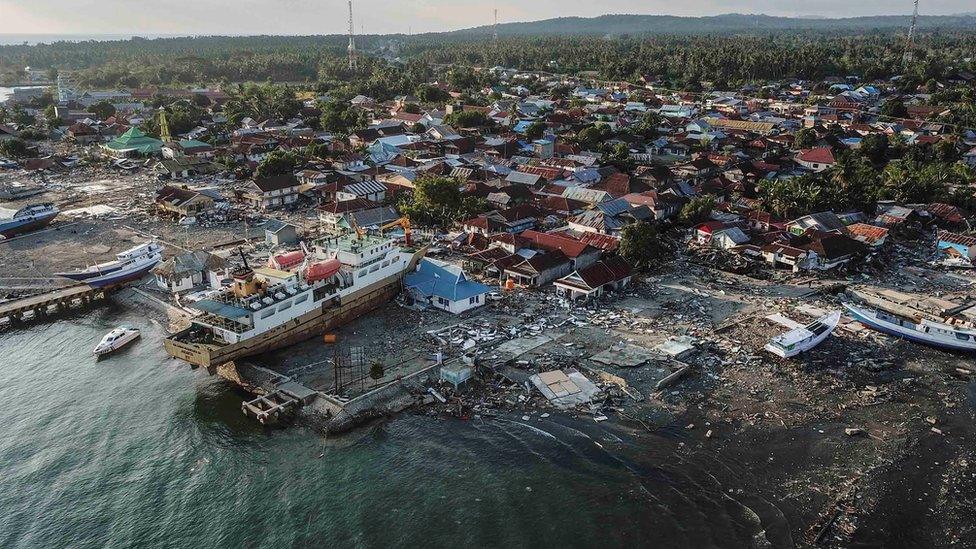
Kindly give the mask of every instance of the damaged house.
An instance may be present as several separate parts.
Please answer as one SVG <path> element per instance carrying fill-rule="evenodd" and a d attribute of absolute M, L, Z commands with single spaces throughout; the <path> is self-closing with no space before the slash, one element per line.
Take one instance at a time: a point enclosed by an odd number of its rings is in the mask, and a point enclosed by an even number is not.
<path fill-rule="evenodd" d="M 160 289 L 174 293 L 185 292 L 206 283 L 210 289 L 221 288 L 221 281 L 225 276 L 225 272 L 227 265 L 224 259 L 205 251 L 196 251 L 171 257 L 154 267 L 151 272 L 154 276 L 157 285 Z"/>
<path fill-rule="evenodd" d="M 587 300 L 599 297 L 608 291 L 624 288 L 629 284 L 632 276 L 632 269 L 626 261 L 618 256 L 609 256 L 584 268 L 578 269 L 572 273 L 555 281 L 556 293 L 571 300 Z"/>
<path fill-rule="evenodd" d="M 455 314 L 459 314 L 485 304 L 487 295 L 491 290 L 488 286 L 468 279 L 461 268 L 447 263 L 426 258 L 419 263 L 416 271 L 408 274 L 404 277 L 403 285 L 410 298 L 416 303 L 427 305 Z"/>
<path fill-rule="evenodd" d="M 530 257 L 523 259 L 504 269 L 502 276 L 504 280 L 511 281 L 510 284 L 528 287 L 538 287 L 546 285 L 567 274 L 572 270 L 572 263 L 561 250 L 557 250 L 531 253 Z"/>
<path fill-rule="evenodd" d="M 194 217 L 213 208 L 216 201 L 210 196 L 201 192 L 184 187 L 179 187 L 167 185 L 157 191 L 155 202 L 157 209 L 161 214 L 169 214 L 178 218 Z"/>

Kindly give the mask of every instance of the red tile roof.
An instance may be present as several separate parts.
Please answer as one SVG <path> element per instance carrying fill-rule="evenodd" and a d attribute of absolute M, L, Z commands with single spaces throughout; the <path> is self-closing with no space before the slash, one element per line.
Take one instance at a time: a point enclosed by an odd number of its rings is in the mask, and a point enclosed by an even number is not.
<path fill-rule="evenodd" d="M 864 223 L 856 223 L 851 225 L 847 226 L 847 230 L 854 239 L 869 245 L 875 245 L 882 241 L 888 235 L 889 229 Z"/>
<path fill-rule="evenodd" d="M 802 150 L 797 156 L 798 161 L 822 164 L 835 164 L 835 159 L 833 153 L 829 147 L 819 147 L 815 148 Z"/>
<path fill-rule="evenodd" d="M 599 249 L 606 251 L 615 251 L 619 246 L 619 238 L 615 236 L 601 233 L 583 232 L 579 236 L 580 241 Z"/>
<path fill-rule="evenodd" d="M 564 170 L 561 168 L 540 166 L 520 165 L 516 171 L 538 175 L 548 180 L 554 180 L 562 178 Z"/>
<path fill-rule="evenodd" d="M 943 230 L 938 230 L 937 237 L 940 242 L 945 242 L 970 247 L 976 246 L 976 237 L 954 233 Z"/>
<path fill-rule="evenodd" d="M 943 203 L 931 203 L 924 209 L 932 215 L 944 221 L 951 223 L 961 223 L 965 220 L 965 215 L 958 207 Z"/>
<path fill-rule="evenodd" d="M 552 233 L 545 233 L 533 230 L 527 230 L 522 233 L 522 237 L 533 244 L 537 247 L 544 250 L 561 250 L 568 258 L 575 258 L 592 248 L 585 243 L 562 234 Z"/>
<path fill-rule="evenodd" d="M 595 289 L 603 286 L 607 284 L 619 281 L 631 276 L 632 270 L 629 264 L 624 260 L 618 256 L 610 256 L 595 263 L 583 269 L 577 270 L 575 274 L 582 279 L 585 285 L 582 289 Z M 581 288 L 581 285 L 565 278 L 559 279 L 559 283 Z"/>

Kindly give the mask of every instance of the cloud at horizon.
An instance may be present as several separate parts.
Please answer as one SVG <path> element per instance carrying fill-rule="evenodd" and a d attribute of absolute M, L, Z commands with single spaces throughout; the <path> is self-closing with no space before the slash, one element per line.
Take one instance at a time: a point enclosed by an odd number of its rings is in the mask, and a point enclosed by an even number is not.
<path fill-rule="evenodd" d="M 347 6 L 345 0 L 169 0 L 165 2 L 136 0 L 0 0 L 0 33 L 97 35 L 106 34 L 342 34 L 347 29 Z M 912 0 L 864 0 L 853 4 L 846 0 L 689 0 L 679 3 L 668 0 L 612 0 L 596 3 L 591 0 L 536 0 L 530 3 L 505 0 L 490 2 L 471 0 L 354 0 L 355 24 L 359 34 L 374 34 L 435 32 L 491 24 L 493 8 L 499 9 L 499 22 L 527 21 L 566 16 L 592 17 L 609 13 L 662 14 L 688 16 L 715 15 L 725 13 L 761 13 L 780 16 L 848 17 L 870 15 L 909 15 L 913 8 Z M 928 15 L 947 15 L 976 11 L 972 0 L 928 0 L 922 4 L 921 13 Z"/>

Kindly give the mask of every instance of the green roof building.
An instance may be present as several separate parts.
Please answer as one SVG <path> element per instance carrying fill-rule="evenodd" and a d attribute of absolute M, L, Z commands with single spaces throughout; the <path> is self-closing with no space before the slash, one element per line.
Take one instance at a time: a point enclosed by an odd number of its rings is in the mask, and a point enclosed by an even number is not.
<path fill-rule="evenodd" d="M 124 157 L 141 155 L 146 156 L 160 153 L 163 143 L 162 141 L 149 137 L 137 127 L 132 127 L 122 135 L 106 143 L 103 147 L 109 154 L 115 157 Z"/>

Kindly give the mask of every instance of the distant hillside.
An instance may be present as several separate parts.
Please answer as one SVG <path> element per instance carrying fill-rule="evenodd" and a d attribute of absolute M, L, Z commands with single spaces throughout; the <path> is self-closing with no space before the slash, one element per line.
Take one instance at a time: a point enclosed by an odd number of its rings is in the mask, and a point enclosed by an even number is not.
<path fill-rule="evenodd" d="M 763 15 L 731 14 L 702 17 L 682 17 L 662 15 L 637 15 L 615 14 L 590 18 L 576 17 L 565 17 L 532 22 L 500 23 L 497 30 L 500 35 L 516 36 L 535 35 L 569 35 L 676 34 L 729 33 L 803 30 L 820 31 L 847 31 L 881 29 L 907 29 L 910 23 L 910 15 L 898 16 L 873 16 L 835 19 L 810 17 L 794 18 Z M 921 30 L 940 28 L 976 29 L 976 16 L 967 14 L 947 16 L 919 16 L 919 26 Z M 463 35 L 468 34 L 489 34 L 494 31 L 491 25 L 455 31 L 447 34 Z"/>

